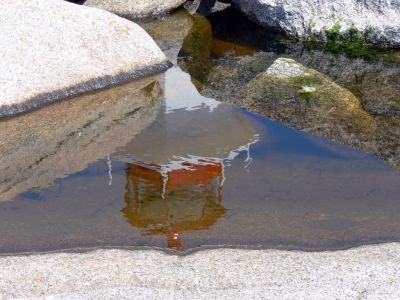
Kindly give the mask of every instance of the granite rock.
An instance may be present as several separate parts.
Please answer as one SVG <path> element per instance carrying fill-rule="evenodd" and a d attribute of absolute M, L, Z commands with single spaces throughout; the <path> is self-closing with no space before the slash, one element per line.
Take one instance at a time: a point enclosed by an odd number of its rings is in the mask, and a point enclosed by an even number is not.
<path fill-rule="evenodd" d="M 169 65 L 168 60 L 152 39 L 144 30 L 134 23 L 101 10 L 85 7 L 59 0 L 50 1 L 32 0 L 6 0 L 2 5 L 0 13 L 0 53 L 2 58 L 0 62 L 0 117 L 8 116 L 28 111 L 58 100 L 85 92 L 100 89 L 165 70 Z"/>
<path fill-rule="evenodd" d="M 299 1 L 283 0 L 231 0 L 235 6 L 252 20 L 265 27 L 299 38 L 314 38 L 319 37 L 323 39 L 325 30 L 330 30 L 336 27 L 342 33 L 346 33 L 352 28 L 363 34 L 366 34 L 367 41 L 373 44 L 377 44 L 400 48 L 400 0 L 385 0 L 381 1 L 369 0 L 338 0 L 334 1 L 326 0 L 303 0 Z"/>
<path fill-rule="evenodd" d="M 173 256 L 157 251 L 99 250 L 87 253 L 54 253 L 23 256 L 11 256 L 0 258 L 0 291 L 3 298 L 46 299 L 209 299 L 373 299 L 399 298 L 400 272 L 398 266 L 400 262 L 400 245 L 396 243 L 366 246 L 343 251 L 307 252 L 275 250 L 258 250 L 218 249 L 202 251 L 186 256 Z"/>

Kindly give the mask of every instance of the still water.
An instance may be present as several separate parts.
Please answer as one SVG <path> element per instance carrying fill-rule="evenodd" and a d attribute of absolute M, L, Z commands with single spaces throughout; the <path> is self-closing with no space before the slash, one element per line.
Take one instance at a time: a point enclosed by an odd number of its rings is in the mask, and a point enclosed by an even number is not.
<path fill-rule="evenodd" d="M 155 246 L 183 250 L 201 246 L 229 245 L 236 246 L 297 248 L 314 250 L 343 248 L 368 243 L 400 239 L 400 174 L 374 156 L 279 124 L 259 116 L 200 95 L 187 74 L 175 66 L 159 79 L 162 97 L 144 112 L 131 115 L 133 119 L 141 118 L 146 124 L 139 133 L 137 122 L 125 121 L 116 133 L 103 137 L 114 148 L 97 159 L 93 151 L 84 151 L 88 147 L 103 147 L 104 140 L 92 142 L 95 138 L 92 132 L 76 134 L 74 139 L 87 139 L 84 148 L 67 148 L 66 152 L 77 151 L 71 157 L 83 169 L 65 177 L 52 170 L 33 172 L 35 178 L 23 178 L 12 184 L 8 191 L 13 190 L 17 195 L 0 203 L 0 252 L 42 251 L 82 247 L 111 246 Z M 157 89 L 153 82 L 144 89 Z M 61 153 L 56 160 L 62 160 L 65 153 Z M 43 158 L 33 169 L 49 158 Z M 49 168 L 62 168 L 53 163 Z M 40 180 L 44 175 L 49 184 Z"/>
<path fill-rule="evenodd" d="M 143 25 L 169 56 L 174 66 L 162 75 L 56 104 L 23 116 L 0 121 L 0 253 L 11 253 L 99 247 L 145 246 L 179 250 L 217 246 L 319 250 L 345 248 L 364 244 L 400 240 L 400 172 L 376 156 L 303 131 L 296 130 L 262 116 L 206 96 L 210 57 L 210 53 L 191 51 L 196 42 L 189 38 L 199 24 L 203 33 L 192 36 L 207 38 L 207 34 L 219 32 L 220 36 L 210 40 L 215 58 L 234 50 L 238 56 L 255 56 L 257 47 L 266 51 L 265 46 L 236 44 L 231 41 L 222 41 L 224 31 L 210 20 L 178 12 L 165 20 Z M 221 81 L 214 87 L 221 96 L 232 92 Z M 274 45 L 274 51 L 285 51 L 283 47 Z M 310 57 L 302 53 L 303 63 Z"/>

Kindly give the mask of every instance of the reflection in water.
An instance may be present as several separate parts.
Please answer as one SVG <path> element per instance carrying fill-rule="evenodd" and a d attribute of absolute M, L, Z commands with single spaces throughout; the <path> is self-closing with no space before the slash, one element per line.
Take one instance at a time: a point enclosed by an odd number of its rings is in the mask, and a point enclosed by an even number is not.
<path fill-rule="evenodd" d="M 238 245 L 308 249 L 334 249 L 373 242 L 400 240 L 400 205 L 398 198 L 400 191 L 400 174 L 392 171 L 377 159 L 364 153 L 286 127 L 245 111 L 220 103 L 216 106 L 197 93 L 188 76 L 175 76 L 180 70 L 175 68 L 166 73 L 160 86 L 164 88 L 166 97 L 153 121 L 139 133 L 132 131 L 135 127 L 123 127 L 125 136 L 99 134 L 111 145 L 123 138 L 130 141 L 110 152 L 78 173 L 56 180 L 53 186 L 28 191 L 17 196 L 14 201 L 0 202 L 0 252 L 42 251 L 80 247 L 115 246 L 150 246 L 188 249 L 203 245 Z M 83 155 L 87 161 L 94 156 L 78 147 L 71 155 Z M 179 91 L 181 102 L 169 99 Z M 187 111 L 183 94 L 190 98 Z M 166 91 L 175 88 L 175 94 Z M 178 77 L 179 83 L 171 84 Z"/>
<path fill-rule="evenodd" d="M 258 141 L 258 136 L 249 121 L 240 112 L 229 106 L 223 105 L 213 99 L 201 96 L 192 83 L 190 77 L 175 66 L 165 73 L 165 103 L 155 122 L 126 145 L 114 152 L 113 158 L 127 162 L 126 178 L 127 177 L 125 200 L 127 206 L 121 211 L 131 226 L 144 229 L 144 235 L 166 235 L 169 248 L 182 249 L 181 236 L 183 232 L 209 229 L 226 211 L 222 204 L 222 189 L 225 179 L 224 170 L 241 152 L 245 151 L 247 164 L 251 163 L 250 146 Z"/>
<path fill-rule="evenodd" d="M 155 118 L 160 108 L 160 102 L 163 92 L 155 76 L 106 90 L 88 94 L 69 100 L 59 102 L 31 113 L 0 121 L 0 201 L 10 200 L 20 193 L 32 188 L 42 188 L 52 185 L 55 180 L 84 169 L 91 162 L 105 157 L 118 146 L 123 146 L 136 134 L 151 123 Z"/>
<path fill-rule="evenodd" d="M 168 247 L 181 250 L 182 246 L 181 236 L 185 231 L 208 230 L 226 211 L 222 204 L 223 166 L 222 161 L 200 160 L 196 163 L 185 163 L 184 168 L 165 171 L 160 166 L 141 164 L 128 164 L 126 172 L 126 189 L 125 200 L 126 206 L 122 211 L 123 215 L 132 226 L 145 229 L 144 235 L 163 235 L 167 237 Z"/>
<path fill-rule="evenodd" d="M 229 26 L 222 27 L 212 15 L 206 21 L 181 12 L 146 26 L 176 65 L 157 82 L 140 89 L 118 88 L 78 99 L 61 103 L 24 116 L 0 122 L 0 199 L 14 199 L 0 202 L 0 252 L 44 251 L 80 247 L 123 246 L 167 246 L 176 249 L 188 249 L 203 245 L 238 245 L 320 250 L 345 248 L 367 243 L 400 241 L 400 172 L 396 172 L 372 155 L 288 127 L 217 101 L 235 98 L 257 74 L 266 70 L 277 57 L 277 53 L 290 51 L 283 42 L 256 38 L 266 52 L 258 53 L 258 43 L 248 43 L 250 26 L 237 21 L 239 36 L 231 35 Z M 335 79 L 358 78 L 360 69 L 372 75 L 379 68 L 381 81 L 398 69 L 394 63 L 389 69 L 384 63 L 370 64 L 362 61 L 345 59 L 331 60 L 325 53 L 297 52 L 297 61 Z M 376 144 L 388 159 L 399 157 L 399 122 L 395 115 L 374 116 L 375 122 L 361 127 L 372 131 L 373 138 L 385 140 Z M 364 74 L 360 92 L 348 87 L 356 97 L 367 91 L 364 84 L 370 82 Z M 270 106 L 271 113 L 290 103 Z M 375 99 L 377 82 L 371 82 L 374 92 L 368 94 Z M 396 84 L 391 84 L 390 94 L 396 96 Z M 187 64 L 186 58 L 191 58 L 194 64 L 206 64 L 202 66 Z M 298 113 L 285 120 L 294 122 Z M 267 87 L 272 81 L 267 81 L 259 86 Z M 196 43 L 205 45 L 204 49 L 195 47 Z M 397 98 L 383 96 L 394 103 Z M 260 103 L 265 103 L 266 98 L 260 96 Z M 187 57 L 176 57 L 179 52 Z M 314 80 L 306 84 L 320 83 Z M 371 102 L 369 108 L 377 106 Z"/>
<path fill-rule="evenodd" d="M 164 84 L 165 94 L 165 101 L 154 122 L 123 147 L 119 147 L 113 152 L 112 157 L 127 163 L 140 161 L 149 164 L 154 164 L 175 167 L 181 161 L 186 161 L 191 158 L 196 157 L 218 158 L 223 159 L 229 156 L 231 152 L 257 139 L 257 133 L 249 120 L 239 110 L 227 105 L 221 105 L 215 100 L 201 96 L 193 85 L 189 76 L 181 71 L 177 66 L 166 71 Z"/>

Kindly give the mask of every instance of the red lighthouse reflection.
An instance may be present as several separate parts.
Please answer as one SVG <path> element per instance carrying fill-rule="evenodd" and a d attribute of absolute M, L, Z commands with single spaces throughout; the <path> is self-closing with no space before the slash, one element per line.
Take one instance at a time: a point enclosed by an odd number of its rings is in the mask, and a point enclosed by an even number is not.
<path fill-rule="evenodd" d="M 224 177 L 223 161 L 219 159 L 196 159 L 185 161 L 176 162 L 166 166 L 162 166 L 140 163 L 141 162 L 127 164 L 126 175 L 127 180 L 125 198 L 126 207 L 122 211 L 123 215 L 132 226 L 143 229 L 143 235 L 162 235 L 166 236 L 169 248 L 180 250 L 183 248 L 182 241 L 182 236 L 184 232 L 209 229 L 221 217 L 226 213 L 226 209 L 222 206 L 222 188 Z"/>

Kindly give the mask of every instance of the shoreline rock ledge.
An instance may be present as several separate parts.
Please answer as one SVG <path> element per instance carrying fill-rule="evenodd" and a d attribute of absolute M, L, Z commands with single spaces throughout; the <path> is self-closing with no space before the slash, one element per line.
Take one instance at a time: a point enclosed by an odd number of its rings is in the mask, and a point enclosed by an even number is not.
<path fill-rule="evenodd" d="M 2 5 L 0 13 L 0 118 L 22 113 L 32 110 L 61 99 L 104 88 L 164 71 L 170 66 L 170 62 L 148 34 L 139 25 L 102 10 L 78 5 L 59 0 L 48 1 L 36 0 L 6 0 Z"/>

